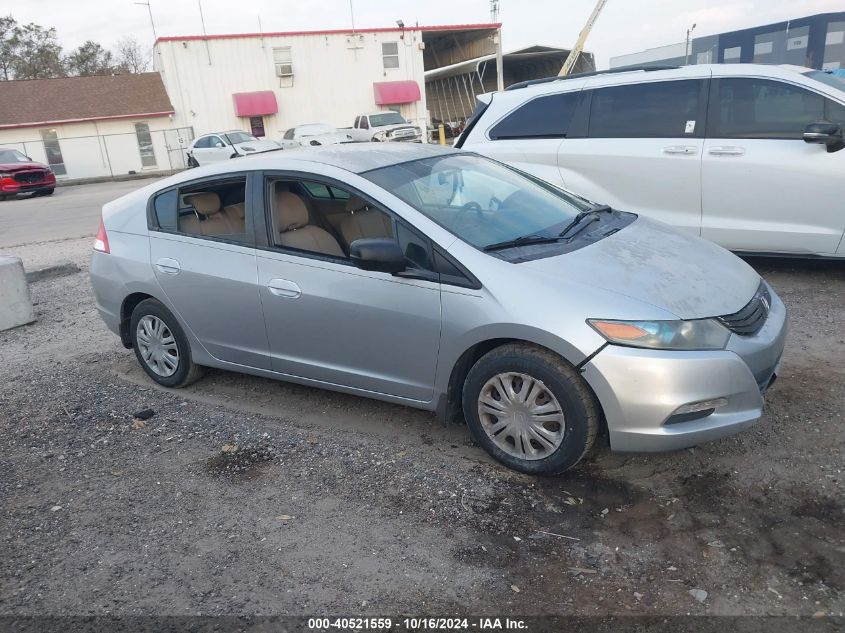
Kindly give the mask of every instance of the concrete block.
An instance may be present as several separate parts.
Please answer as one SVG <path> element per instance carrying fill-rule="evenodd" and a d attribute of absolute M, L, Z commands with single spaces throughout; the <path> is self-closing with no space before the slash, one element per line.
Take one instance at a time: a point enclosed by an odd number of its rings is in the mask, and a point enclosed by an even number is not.
<path fill-rule="evenodd" d="M 22 261 L 19 257 L 0 256 L 0 331 L 5 330 L 32 322 L 35 320 L 27 282 Z"/>
<path fill-rule="evenodd" d="M 74 274 L 80 272 L 80 268 L 77 264 L 70 262 L 64 262 L 59 264 L 45 266 L 31 270 L 26 270 L 26 278 L 27 282 L 32 283 L 48 279 Z"/>

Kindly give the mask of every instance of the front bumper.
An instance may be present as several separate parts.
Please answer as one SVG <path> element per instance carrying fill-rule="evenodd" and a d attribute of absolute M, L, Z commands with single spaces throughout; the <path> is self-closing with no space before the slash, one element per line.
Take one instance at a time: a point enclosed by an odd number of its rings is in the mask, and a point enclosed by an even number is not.
<path fill-rule="evenodd" d="M 584 368 L 584 376 L 598 397 L 606 417 L 612 450 L 623 452 L 654 452 L 680 449 L 736 433 L 756 422 L 762 416 L 763 394 L 776 376 L 784 346 L 787 327 L 786 308 L 772 290 L 772 304 L 768 318 L 762 329 L 753 336 L 732 335 L 726 350 L 685 352 L 649 350 L 607 345 Z M 670 417 L 683 405 L 724 397 L 727 402 L 705 417 L 688 421 L 666 424 Z"/>
<path fill-rule="evenodd" d="M 11 178 L 6 178 L 0 179 L 0 194 L 9 195 L 20 193 L 27 193 L 45 190 L 54 189 L 56 185 L 55 177 L 49 178 L 34 182 L 20 182 L 16 181 Z"/>

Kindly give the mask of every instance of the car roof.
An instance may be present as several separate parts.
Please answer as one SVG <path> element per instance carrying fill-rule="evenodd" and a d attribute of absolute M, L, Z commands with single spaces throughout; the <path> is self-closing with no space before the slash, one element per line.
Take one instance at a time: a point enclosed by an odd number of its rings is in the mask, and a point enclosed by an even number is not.
<path fill-rule="evenodd" d="M 205 166 L 183 171 L 168 180 L 168 185 L 202 176 L 229 173 L 236 169 L 249 170 L 285 170 L 308 169 L 308 164 L 316 164 L 329 165 L 355 173 L 361 173 L 374 169 L 411 161 L 456 153 L 464 153 L 449 147 L 431 144 L 413 143 L 376 143 L 355 143 L 266 152 L 237 159 L 237 162 L 225 161 Z"/>
<path fill-rule="evenodd" d="M 553 78 L 542 80 L 522 86 L 514 86 L 500 93 L 488 93 L 480 96 L 488 98 L 495 94 L 520 94 L 525 99 L 531 96 L 552 93 L 565 92 L 608 85 L 630 84 L 672 79 L 735 76 L 750 76 L 794 79 L 796 75 L 812 71 L 812 69 L 791 65 L 739 63 L 735 64 L 696 64 L 674 67 L 642 67 L 578 74 L 569 77 Z"/>

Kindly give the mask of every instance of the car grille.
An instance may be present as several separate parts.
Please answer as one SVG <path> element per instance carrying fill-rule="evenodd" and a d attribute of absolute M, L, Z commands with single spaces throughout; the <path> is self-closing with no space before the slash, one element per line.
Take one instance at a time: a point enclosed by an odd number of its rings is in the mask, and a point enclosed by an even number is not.
<path fill-rule="evenodd" d="M 34 183 L 44 181 L 46 173 L 44 170 L 32 170 L 30 171 L 23 171 L 15 173 L 13 177 L 15 181 L 23 183 Z"/>
<path fill-rule="evenodd" d="M 762 280 L 759 288 L 749 303 L 740 310 L 735 313 L 718 317 L 719 321 L 734 333 L 744 336 L 750 336 L 756 334 L 763 327 L 771 308 L 771 295 Z"/>
<path fill-rule="evenodd" d="M 414 136 L 416 134 L 414 130 L 410 128 L 401 129 L 396 130 L 391 134 L 395 138 L 402 138 Z"/>

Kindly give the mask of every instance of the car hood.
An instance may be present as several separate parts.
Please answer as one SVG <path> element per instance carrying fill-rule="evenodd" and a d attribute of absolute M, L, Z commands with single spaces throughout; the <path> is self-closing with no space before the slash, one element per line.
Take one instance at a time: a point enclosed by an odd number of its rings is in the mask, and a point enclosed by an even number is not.
<path fill-rule="evenodd" d="M 650 304 L 683 319 L 698 319 L 734 313 L 746 305 L 759 287 L 760 277 L 748 264 L 728 251 L 714 244 L 659 222 L 641 217 L 617 233 L 585 247 L 559 256 L 535 260 L 519 264 L 540 273 L 583 285 L 608 291 Z M 603 318 L 625 318 L 625 315 L 597 315 Z"/>
<path fill-rule="evenodd" d="M 250 141 L 246 141 L 242 143 L 238 143 L 234 145 L 238 150 L 244 153 L 255 153 L 275 150 L 280 149 L 280 145 L 274 141 L 263 139 L 265 140 Z"/>
<path fill-rule="evenodd" d="M 399 129 L 409 128 L 413 128 L 417 127 L 412 124 L 406 123 L 401 124 L 394 124 L 376 127 L 371 128 L 372 130 L 379 131 L 391 131 Z"/>
<path fill-rule="evenodd" d="M 35 162 L 16 162 L 14 163 L 0 163 L 0 171 L 8 172 L 12 172 L 31 169 L 48 169 L 47 165 Z"/>

